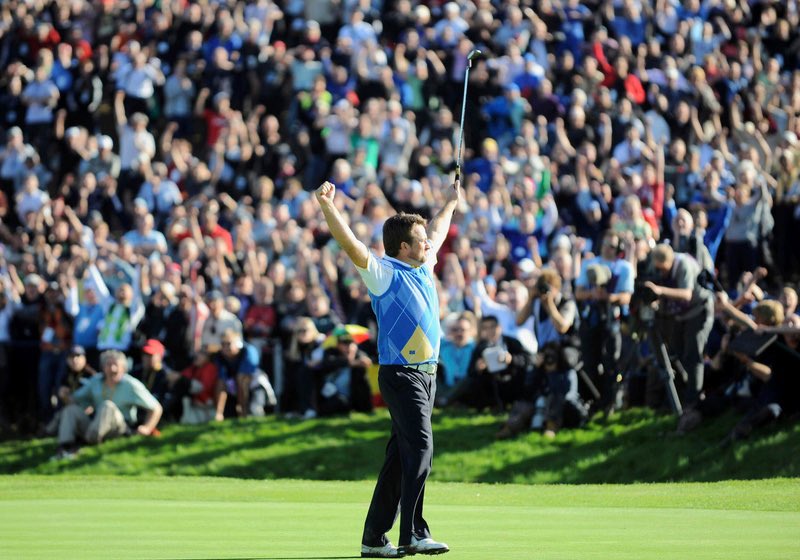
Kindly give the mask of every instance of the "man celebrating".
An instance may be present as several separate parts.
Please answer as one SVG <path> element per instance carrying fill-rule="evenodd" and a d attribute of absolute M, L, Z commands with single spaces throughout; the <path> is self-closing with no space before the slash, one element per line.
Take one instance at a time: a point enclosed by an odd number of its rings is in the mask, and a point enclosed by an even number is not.
<path fill-rule="evenodd" d="M 433 540 L 422 514 L 425 483 L 431 469 L 433 450 L 431 418 L 436 388 L 436 373 L 440 343 L 439 304 L 433 271 L 437 253 L 443 243 L 461 194 L 460 182 L 456 181 L 448 194 L 445 206 L 428 224 L 418 215 L 401 213 L 389 218 L 383 225 L 383 240 L 386 256 L 379 258 L 371 254 L 364 243 L 357 239 L 334 203 L 335 186 L 327 181 L 317 189 L 316 196 L 332 235 L 351 259 L 368 288 L 378 324 L 379 386 L 392 418 L 392 432 L 367 516 L 362 539 L 361 557 L 401 557 L 407 554 L 439 554 L 450 550 L 446 544 Z M 400 524 L 399 547 L 392 546 L 386 535 L 393 524 L 400 503 Z"/>

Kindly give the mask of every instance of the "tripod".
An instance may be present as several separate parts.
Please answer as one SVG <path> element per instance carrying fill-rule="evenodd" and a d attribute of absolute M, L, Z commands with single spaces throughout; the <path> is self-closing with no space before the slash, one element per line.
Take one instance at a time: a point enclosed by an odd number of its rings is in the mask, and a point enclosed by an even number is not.
<path fill-rule="evenodd" d="M 655 320 L 645 321 L 643 332 L 646 334 L 642 340 L 649 341 L 652 353 L 654 365 L 663 384 L 672 410 L 676 415 L 680 416 L 683 412 L 682 405 L 675 385 L 675 369 L 680 369 L 683 374 L 681 363 L 676 362 L 676 368 L 674 369 L 668 352 L 666 344 L 660 330 L 656 324 Z"/>

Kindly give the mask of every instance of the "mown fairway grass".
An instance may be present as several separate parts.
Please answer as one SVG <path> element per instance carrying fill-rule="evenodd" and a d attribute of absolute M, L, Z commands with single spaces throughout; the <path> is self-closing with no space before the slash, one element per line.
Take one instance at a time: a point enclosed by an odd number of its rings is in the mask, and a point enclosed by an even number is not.
<path fill-rule="evenodd" d="M 371 482 L 301 481 L 263 481 L 194 477 L 51 477 L 23 476 L 0 476 L 0 557 L 6 560 L 27 559 L 325 559 L 357 557 L 362 519 L 372 486 Z M 702 484 L 570 485 L 540 486 L 430 483 L 426 497 L 426 515 L 438 538 L 448 541 L 452 550 L 447 559 L 571 560 L 582 559 L 648 560 L 683 559 L 760 560 L 800 558 L 800 485 L 789 479 Z"/>

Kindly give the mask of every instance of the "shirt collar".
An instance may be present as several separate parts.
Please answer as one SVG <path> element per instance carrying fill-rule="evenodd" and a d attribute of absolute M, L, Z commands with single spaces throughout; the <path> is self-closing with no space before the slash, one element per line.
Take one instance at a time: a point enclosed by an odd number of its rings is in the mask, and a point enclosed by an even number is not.
<path fill-rule="evenodd" d="M 412 269 L 419 268 L 393 257 L 386 255 L 385 254 L 383 258 L 390 261 L 398 264 L 405 268 L 410 269 Z"/>

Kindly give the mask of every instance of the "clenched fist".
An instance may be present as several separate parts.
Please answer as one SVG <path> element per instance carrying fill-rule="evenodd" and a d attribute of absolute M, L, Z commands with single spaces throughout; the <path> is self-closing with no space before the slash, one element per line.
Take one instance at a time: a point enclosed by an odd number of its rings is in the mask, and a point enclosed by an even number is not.
<path fill-rule="evenodd" d="M 327 202 L 329 203 L 333 201 L 336 189 L 334 184 L 328 181 L 326 181 L 315 191 L 315 195 L 319 203 Z"/>

